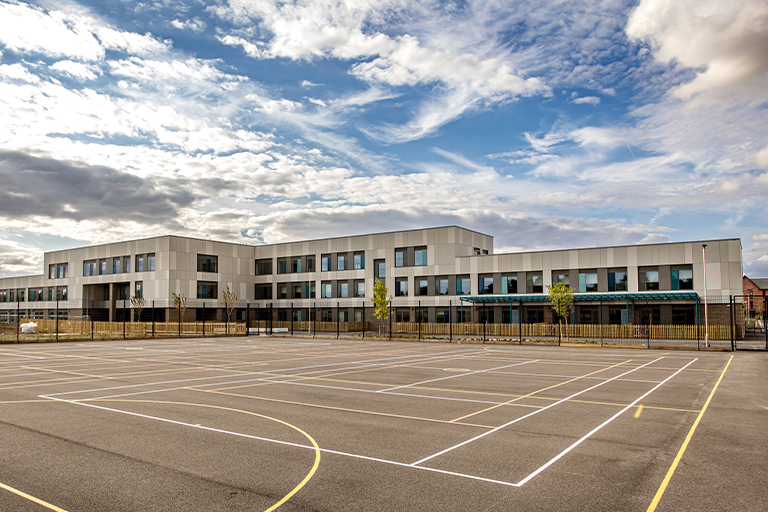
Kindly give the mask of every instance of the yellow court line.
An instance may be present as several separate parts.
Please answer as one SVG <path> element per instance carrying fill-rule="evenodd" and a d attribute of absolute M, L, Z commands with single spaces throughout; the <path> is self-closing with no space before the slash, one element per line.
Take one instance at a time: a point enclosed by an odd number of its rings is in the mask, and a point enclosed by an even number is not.
<path fill-rule="evenodd" d="M 24 492 L 2 483 L 0 483 L 0 488 L 4 489 L 12 493 L 31 501 L 49 509 L 59 512 L 68 512 L 61 508 L 35 497 L 28 494 Z"/>
<path fill-rule="evenodd" d="M 660 486 L 650 505 L 646 512 L 654 512 L 670 481 L 694 433 L 709 405 L 733 358 L 733 355 L 731 355 L 726 365 L 699 414 L 694 422 L 679 451 Z"/>

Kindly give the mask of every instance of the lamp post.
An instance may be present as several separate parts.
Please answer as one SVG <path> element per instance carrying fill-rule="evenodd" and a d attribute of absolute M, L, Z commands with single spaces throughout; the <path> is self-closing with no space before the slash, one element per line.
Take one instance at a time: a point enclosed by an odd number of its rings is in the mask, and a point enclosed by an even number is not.
<path fill-rule="evenodd" d="M 702 244 L 703 257 L 704 273 L 704 294 L 705 316 L 705 347 L 709 347 L 708 326 L 708 309 L 707 290 L 706 267 L 706 250 L 707 244 Z"/>

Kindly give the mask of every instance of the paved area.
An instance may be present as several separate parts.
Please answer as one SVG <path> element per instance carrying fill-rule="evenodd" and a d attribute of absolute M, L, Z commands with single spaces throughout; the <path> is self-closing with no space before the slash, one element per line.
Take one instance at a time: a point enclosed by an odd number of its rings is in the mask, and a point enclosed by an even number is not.
<path fill-rule="evenodd" d="M 758 352 L 738 353 L 419 343 L 387 341 L 251 337 L 10 345 L 0 346 L 0 510 L 130 511 L 167 510 L 435 510 L 766 510 L 768 503 L 765 487 L 768 421 L 768 354 Z"/>

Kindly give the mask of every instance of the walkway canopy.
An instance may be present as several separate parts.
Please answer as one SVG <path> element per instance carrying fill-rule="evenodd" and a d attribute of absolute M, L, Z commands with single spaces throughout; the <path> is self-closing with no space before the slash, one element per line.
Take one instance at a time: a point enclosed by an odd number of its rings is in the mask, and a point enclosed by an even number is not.
<path fill-rule="evenodd" d="M 616 293 L 574 293 L 574 303 L 583 302 L 617 301 L 630 302 L 659 301 L 681 300 L 694 301 L 698 304 L 700 300 L 698 294 L 692 291 L 666 291 L 662 292 Z M 474 303 L 510 303 L 533 302 L 549 302 L 548 294 L 506 294 L 504 295 L 486 295 L 462 297 L 459 300 Z"/>

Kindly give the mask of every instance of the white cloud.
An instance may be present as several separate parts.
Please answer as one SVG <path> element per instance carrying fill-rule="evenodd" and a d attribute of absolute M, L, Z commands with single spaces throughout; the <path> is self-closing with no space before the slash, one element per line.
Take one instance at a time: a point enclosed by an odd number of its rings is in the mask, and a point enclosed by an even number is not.
<path fill-rule="evenodd" d="M 594 96 L 587 96 L 585 97 L 579 97 L 572 100 L 573 104 L 587 104 L 595 106 L 601 103 L 601 98 Z"/>
<path fill-rule="evenodd" d="M 101 70 L 99 67 L 69 60 L 63 60 L 57 62 L 50 66 L 51 69 L 64 73 L 79 79 L 80 81 L 95 80 L 101 74 Z"/>
<path fill-rule="evenodd" d="M 649 40 L 654 50 L 655 57 L 663 62 L 677 61 L 684 66 L 699 69 L 694 80 L 677 88 L 674 94 L 683 98 L 729 86 L 742 85 L 761 88 L 764 95 L 768 70 L 768 5 L 764 0 L 731 0 L 724 2 L 717 0 L 642 0 L 629 17 L 626 30 L 630 38 Z"/>
<path fill-rule="evenodd" d="M 190 30 L 197 33 L 203 32 L 207 28 L 207 24 L 203 20 L 198 17 L 193 18 L 185 20 L 175 19 L 171 21 L 171 26 L 178 29 L 183 30 Z"/>
<path fill-rule="evenodd" d="M 31 83 L 39 83 L 40 81 L 39 77 L 29 72 L 26 67 L 19 63 L 7 65 L 0 65 L 0 77 L 12 80 L 18 80 Z"/>
<path fill-rule="evenodd" d="M 303 80 L 300 84 L 301 87 L 304 88 L 310 88 L 320 86 L 321 84 L 314 83 L 308 80 Z"/>

